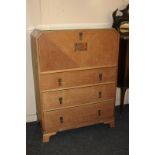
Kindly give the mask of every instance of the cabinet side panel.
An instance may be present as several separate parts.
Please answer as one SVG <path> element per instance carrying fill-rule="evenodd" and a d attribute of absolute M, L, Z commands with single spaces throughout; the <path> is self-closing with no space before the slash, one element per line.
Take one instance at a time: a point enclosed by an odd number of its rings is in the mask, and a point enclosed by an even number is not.
<path fill-rule="evenodd" d="M 34 34 L 34 31 L 31 35 L 31 49 L 32 57 L 33 73 L 34 79 L 35 95 L 36 103 L 37 115 L 38 119 L 42 124 L 42 120 L 41 107 L 40 94 L 39 87 L 39 71 L 38 66 L 37 51 L 37 40 Z"/>
<path fill-rule="evenodd" d="M 117 45 L 116 48 L 116 60 L 117 64 L 116 68 L 115 81 L 115 91 L 114 100 L 113 109 L 113 113 L 114 123 L 115 121 L 115 108 L 116 96 L 117 82 L 118 66 L 118 62 L 119 52 L 119 44 L 120 36 L 118 32 L 116 31 L 115 31 L 117 36 L 115 41 Z"/>

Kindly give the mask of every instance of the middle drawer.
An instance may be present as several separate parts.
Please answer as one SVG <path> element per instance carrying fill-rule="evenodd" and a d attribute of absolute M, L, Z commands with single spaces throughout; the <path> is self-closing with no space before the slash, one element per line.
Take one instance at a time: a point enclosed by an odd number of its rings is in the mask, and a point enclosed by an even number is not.
<path fill-rule="evenodd" d="M 61 108 L 70 106 L 74 106 L 87 103 L 97 102 L 103 100 L 113 99 L 115 95 L 116 87 L 115 88 L 115 83 L 110 83 L 112 84 L 102 84 L 94 86 L 91 86 L 79 88 L 75 88 L 64 90 L 55 91 L 45 92 L 41 93 L 43 108 L 45 111 L 57 108 Z"/>

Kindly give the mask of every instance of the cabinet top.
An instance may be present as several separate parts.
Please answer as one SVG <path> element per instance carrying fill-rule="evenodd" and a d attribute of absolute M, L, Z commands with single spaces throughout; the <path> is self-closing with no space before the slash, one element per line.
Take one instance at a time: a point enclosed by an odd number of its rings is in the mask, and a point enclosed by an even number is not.
<path fill-rule="evenodd" d="M 55 30 L 47 29 L 34 29 L 31 34 L 31 36 L 36 37 L 34 38 L 39 38 L 42 34 L 46 33 L 57 32 L 55 31 L 59 32 L 57 31 L 61 32 L 65 32 L 63 31 L 68 32 L 70 32 L 68 31 L 72 32 L 70 31 L 79 32 L 83 31 L 86 32 L 90 31 L 88 32 L 97 31 L 95 32 L 104 31 L 112 31 L 118 35 L 119 35 L 118 31 L 115 30 L 117 29 L 111 28 L 96 28 L 92 29 L 59 29 Z"/>

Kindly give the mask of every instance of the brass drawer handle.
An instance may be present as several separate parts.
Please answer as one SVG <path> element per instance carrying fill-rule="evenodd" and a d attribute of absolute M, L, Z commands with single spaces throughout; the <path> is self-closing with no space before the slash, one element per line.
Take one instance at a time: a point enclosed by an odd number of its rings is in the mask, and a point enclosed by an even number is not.
<path fill-rule="evenodd" d="M 61 96 L 59 99 L 59 103 L 62 104 L 63 102 L 63 98 Z"/>
<path fill-rule="evenodd" d="M 60 117 L 60 123 L 63 123 L 63 117 Z"/>
<path fill-rule="evenodd" d="M 101 116 L 101 110 L 98 110 L 98 116 Z"/>
<path fill-rule="evenodd" d="M 102 91 L 98 92 L 98 98 L 102 98 L 102 92 L 100 92 Z"/>
<path fill-rule="evenodd" d="M 58 85 L 61 86 L 62 86 L 62 79 L 60 77 L 58 80 Z"/>
<path fill-rule="evenodd" d="M 99 81 L 102 81 L 103 77 L 103 74 L 101 73 L 99 73 Z"/>
<path fill-rule="evenodd" d="M 83 32 L 80 32 L 79 35 L 79 40 L 81 40 L 82 42 L 83 36 Z"/>

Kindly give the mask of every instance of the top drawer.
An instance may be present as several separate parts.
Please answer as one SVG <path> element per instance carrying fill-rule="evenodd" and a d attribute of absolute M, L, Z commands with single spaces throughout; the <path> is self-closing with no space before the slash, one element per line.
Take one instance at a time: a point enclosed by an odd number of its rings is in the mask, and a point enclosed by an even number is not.
<path fill-rule="evenodd" d="M 116 67 L 108 67 L 106 68 L 102 68 L 83 70 L 73 71 L 61 72 L 57 73 L 41 74 L 40 77 L 40 87 L 41 91 L 52 89 L 62 88 L 78 86 L 83 85 L 100 83 L 105 82 L 111 82 L 116 80 Z"/>

